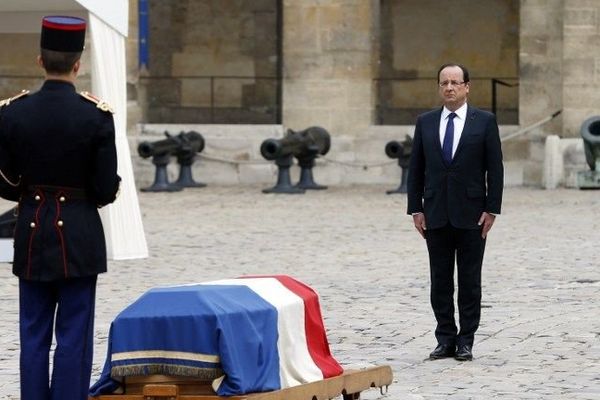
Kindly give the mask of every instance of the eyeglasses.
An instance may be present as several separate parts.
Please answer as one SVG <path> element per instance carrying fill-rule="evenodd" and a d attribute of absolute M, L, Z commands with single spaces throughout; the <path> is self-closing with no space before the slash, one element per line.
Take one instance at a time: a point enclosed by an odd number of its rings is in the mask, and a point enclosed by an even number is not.
<path fill-rule="evenodd" d="M 439 86 L 442 87 L 451 86 L 457 86 L 467 83 L 463 81 L 461 82 L 452 80 L 450 81 L 444 81 L 439 83 Z"/>

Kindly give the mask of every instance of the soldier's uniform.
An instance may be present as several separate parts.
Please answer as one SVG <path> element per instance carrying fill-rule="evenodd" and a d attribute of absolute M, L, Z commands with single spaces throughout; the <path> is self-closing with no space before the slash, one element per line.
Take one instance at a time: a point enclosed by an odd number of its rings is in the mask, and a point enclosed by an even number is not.
<path fill-rule="evenodd" d="M 82 400 L 87 398 L 91 368 L 96 275 L 106 271 L 106 254 L 104 233 L 97 209 L 115 200 L 119 187 L 113 118 L 109 106 L 86 93 L 77 93 L 73 84 L 64 80 L 46 80 L 41 89 L 32 95 L 26 92 L 0 102 L 0 196 L 18 202 L 18 217 L 14 237 L 13 273 L 20 278 L 21 388 L 22 400 Z M 82 51 L 86 22 L 77 18 L 45 17 L 42 29 L 42 48 L 58 51 Z M 55 315 L 57 345 L 51 384 L 48 373 L 48 354 L 51 342 Z"/>

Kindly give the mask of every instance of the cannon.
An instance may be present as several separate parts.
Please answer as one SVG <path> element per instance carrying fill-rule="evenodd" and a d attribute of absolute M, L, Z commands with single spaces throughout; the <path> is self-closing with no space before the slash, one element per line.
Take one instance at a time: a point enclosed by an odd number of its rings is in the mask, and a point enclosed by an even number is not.
<path fill-rule="evenodd" d="M 280 157 L 291 154 L 297 157 L 301 157 L 307 153 L 315 152 L 322 155 L 326 154 L 330 148 L 330 135 L 324 128 L 318 127 L 311 127 L 301 131 L 295 131 L 288 129 L 283 139 L 268 139 L 263 142 L 261 146 L 261 153 L 266 160 L 275 160 Z"/>
<path fill-rule="evenodd" d="M 140 189 L 143 191 L 158 192 L 163 191 L 179 191 L 186 187 L 203 187 L 207 185 L 201 183 L 195 182 L 192 176 L 191 167 L 196 158 L 196 154 L 201 152 L 204 149 L 205 143 L 204 139 L 200 133 L 193 131 L 188 132 L 181 132 L 175 136 L 165 132 L 166 139 L 160 140 L 154 142 L 144 141 L 138 145 L 138 154 L 143 158 L 147 158 L 152 157 L 152 162 L 156 167 L 154 183 L 149 187 Z M 177 181 L 173 183 L 168 183 L 167 168 L 171 156 L 176 156 L 178 164 L 180 165 L 180 172 Z"/>
<path fill-rule="evenodd" d="M 176 136 L 170 135 L 166 130 L 165 133 L 166 139 L 153 142 L 145 141 L 141 142 L 138 146 L 138 153 L 141 157 L 146 158 L 157 155 L 168 154 L 175 154 L 182 150 L 198 153 L 204 149 L 204 140 L 201 134 L 195 131 L 185 132 L 181 132 Z"/>
<path fill-rule="evenodd" d="M 266 139 L 261 145 L 260 151 L 264 158 L 268 160 L 274 160 L 278 168 L 278 177 L 276 185 L 271 188 L 262 190 L 265 193 L 284 193 L 288 194 L 303 193 L 306 189 L 313 190 L 317 190 L 326 189 L 326 186 L 319 185 L 314 182 L 312 170 L 315 164 L 315 159 L 320 155 L 324 155 L 329 151 L 331 143 L 330 135 L 324 128 L 318 127 L 310 127 L 301 131 L 295 131 L 288 129 L 285 135 L 282 139 Z M 298 158 L 298 163 L 301 168 L 300 179 L 297 185 L 292 186 L 289 173 L 289 169 L 293 162 L 293 157 Z"/>
<path fill-rule="evenodd" d="M 583 122 L 580 132 L 584 142 L 584 149 L 586 161 L 590 168 L 590 171 L 580 171 L 578 174 L 578 187 L 581 189 L 600 189 L 600 116 L 595 116 L 589 118 Z"/>
<path fill-rule="evenodd" d="M 385 148 L 385 152 L 388 157 L 398 160 L 398 164 L 401 168 L 401 181 L 400 186 L 396 189 L 387 191 L 386 194 L 403 193 L 407 193 L 407 179 L 410 157 L 412 150 L 412 138 L 406 134 L 404 141 L 400 142 L 396 141 L 391 141 L 386 144 Z"/>

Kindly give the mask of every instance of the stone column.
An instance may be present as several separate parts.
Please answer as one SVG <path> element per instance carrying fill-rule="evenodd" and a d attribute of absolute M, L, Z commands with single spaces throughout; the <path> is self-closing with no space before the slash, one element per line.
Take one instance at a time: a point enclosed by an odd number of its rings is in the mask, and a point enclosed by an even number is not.
<path fill-rule="evenodd" d="M 129 0 L 129 29 L 128 36 L 126 40 L 126 64 L 127 86 L 127 112 L 127 130 L 129 134 L 134 131 L 137 124 L 141 122 L 142 116 L 142 109 L 138 89 L 139 74 L 138 61 L 138 0 Z"/>
<path fill-rule="evenodd" d="M 293 129 L 302 129 L 314 125 L 322 126 L 333 135 L 348 135 L 355 137 L 364 132 L 372 122 L 373 104 L 373 49 L 374 45 L 373 16 L 377 9 L 378 1 L 366 0 L 283 0 L 283 125 Z"/>
<path fill-rule="evenodd" d="M 562 34 L 563 26 L 563 0 L 520 0 L 520 22 L 519 123 L 521 127 L 526 127 L 542 119 L 563 108 L 562 60 L 563 46 Z M 522 137 L 503 143 L 503 151 L 509 156 L 514 153 L 523 155 L 523 183 L 537 185 L 542 182 L 545 136 L 552 134 L 560 134 L 562 130 L 562 115 Z"/>
<path fill-rule="evenodd" d="M 563 87 L 562 92 L 563 114 L 563 129 L 561 133 L 563 137 L 580 137 L 580 128 L 583 121 L 590 116 L 600 115 L 600 2 L 593 0 L 564 0 L 563 45 Z"/>
<path fill-rule="evenodd" d="M 563 0 L 521 0 L 520 19 L 520 55 L 519 120 L 521 126 L 527 126 L 540 120 L 558 110 L 562 109 L 562 54 L 563 50 L 562 31 L 562 24 Z M 560 131 L 561 120 L 557 120 L 543 126 L 537 136 L 543 136 Z"/>

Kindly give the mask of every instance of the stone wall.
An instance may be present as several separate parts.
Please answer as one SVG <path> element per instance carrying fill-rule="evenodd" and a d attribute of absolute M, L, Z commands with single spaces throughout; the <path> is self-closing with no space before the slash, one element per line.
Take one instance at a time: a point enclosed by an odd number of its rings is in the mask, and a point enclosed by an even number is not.
<path fill-rule="evenodd" d="M 520 100 L 508 96 L 499 98 L 519 105 L 522 126 L 535 122 L 560 108 L 562 92 L 558 96 L 546 87 L 554 71 L 561 68 L 562 27 L 556 27 L 557 18 L 562 18 L 562 2 L 491 0 L 475 3 L 462 0 L 452 18 L 437 10 L 438 2 L 409 0 L 388 1 L 368 0 L 283 0 L 283 128 L 302 129 L 312 125 L 324 126 L 331 134 L 334 141 L 328 158 L 342 163 L 331 162 L 320 165 L 325 183 L 387 182 L 397 180 L 399 175 L 397 166 L 389 164 L 366 168 L 360 166 L 385 164 L 384 145 L 390 139 L 400 140 L 413 131 L 411 126 L 375 126 L 375 78 L 381 76 L 434 77 L 438 66 L 449 59 L 461 61 L 470 67 L 474 78 L 470 101 L 480 106 L 489 106 L 489 82 L 477 82 L 477 75 L 502 77 L 521 75 L 522 86 L 518 89 Z M 151 54 L 163 74 L 200 65 L 208 57 L 205 67 L 212 68 L 210 52 L 201 53 L 200 30 L 197 26 L 186 34 L 182 30 L 186 23 L 183 14 L 195 15 L 191 22 L 205 17 L 171 6 L 176 3 L 182 8 L 187 2 L 182 0 L 174 3 L 156 2 L 154 12 L 169 23 L 155 27 L 154 35 L 162 35 L 170 50 Z M 525 136 L 503 143 L 508 185 L 540 184 L 544 154 L 542 138 L 554 126 L 563 126 L 559 119 Z M 171 100 L 186 99 L 190 105 L 203 105 L 199 100 L 202 90 L 198 88 L 185 95 L 181 81 L 155 84 L 155 95 Z M 428 108 L 438 105 L 437 89 L 420 87 L 406 95 L 406 88 L 396 91 L 396 96 Z M 219 9 L 224 26 L 229 26 L 226 20 L 234 12 L 230 9 Z M 244 64 L 244 55 L 240 51 L 234 57 L 240 65 Z M 224 57 L 220 65 L 223 72 L 230 70 Z M 518 127 L 503 127 L 502 132 L 514 132 Z M 216 171 L 222 168 L 216 163 L 210 165 Z M 209 15 L 217 10 L 203 9 Z M 208 4 L 201 0 L 194 7 Z M 238 141 L 229 128 L 234 143 Z"/>
<path fill-rule="evenodd" d="M 599 114 L 600 92 L 600 2 L 593 0 L 521 0 L 520 94 L 520 125 L 527 126 L 549 116 L 555 111 L 562 110 L 562 115 L 534 130 L 518 141 L 523 148 L 527 148 L 523 155 L 524 173 L 524 183 L 538 185 L 542 180 L 542 168 L 545 156 L 544 147 L 545 138 L 550 135 L 565 137 L 578 138 L 581 125 L 586 118 Z"/>
<path fill-rule="evenodd" d="M 322 126 L 334 135 L 349 135 L 355 137 L 363 135 L 371 124 L 374 104 L 372 79 L 375 35 L 374 20 L 378 13 L 378 1 L 366 0 L 284 0 L 284 36 L 283 53 L 284 69 L 283 92 L 283 120 L 285 125 L 295 129 L 303 129 L 312 125 Z"/>
<path fill-rule="evenodd" d="M 400 174 L 395 165 L 359 167 L 387 161 L 383 152 L 384 142 L 412 133 L 412 126 L 377 126 L 375 117 L 376 95 L 374 80 L 379 77 L 434 77 L 438 65 L 450 58 L 463 62 L 470 67 L 473 76 L 518 74 L 519 126 L 503 126 L 502 132 L 511 132 L 539 121 L 562 109 L 560 116 L 516 139 L 503 143 L 508 184 L 538 185 L 542 183 L 545 137 L 552 135 L 576 139 L 583 119 L 600 113 L 600 4 L 598 0 L 456 0 L 451 8 L 438 6 L 440 2 L 429 0 L 282 0 L 283 38 L 283 120 L 276 132 L 319 125 L 329 130 L 334 142 L 328 158 L 353 165 L 321 161 L 323 183 L 396 182 Z M 273 76 L 277 73 L 276 0 L 151 0 L 150 71 L 140 72 L 137 64 L 138 0 L 130 0 L 130 35 L 127 40 L 128 130 L 134 137 L 136 123 L 175 119 L 187 123 L 197 122 L 210 104 L 208 82 L 200 79 L 168 79 L 172 75 Z M 0 98 L 12 95 L 23 88 L 36 90 L 42 80 L 42 72 L 35 64 L 39 33 L 2 33 L 0 37 L 0 74 L 33 76 L 27 79 L 1 79 Z M 274 99 L 272 82 L 251 79 L 214 81 L 215 104 L 224 108 L 264 111 L 264 104 Z M 428 108 L 438 103 L 435 87 L 393 88 L 393 98 Z M 274 172 L 266 167 L 242 167 L 236 179 L 221 171 L 224 163 L 210 162 L 211 177 L 222 177 L 225 183 L 259 180 Z M 246 151 L 249 155 L 272 128 L 246 127 L 240 131 L 229 127 L 222 132 L 242 147 L 244 135 L 255 136 Z M 471 103 L 481 105 L 489 99 L 489 85 L 474 80 L 471 92 Z M 90 51 L 85 51 L 78 89 L 90 89 Z M 168 77 L 148 84 L 148 75 Z M 149 163 L 136 163 L 136 167 L 153 169 Z M 215 133 L 224 126 L 215 124 Z M 152 107 L 160 103 L 166 107 Z"/>
<path fill-rule="evenodd" d="M 600 115 L 600 1 L 592 0 L 564 0 L 563 17 L 562 72 L 563 91 L 562 89 L 563 126 L 560 132 L 562 137 L 580 137 L 580 128 L 584 120 L 592 116 Z M 548 81 L 551 88 L 554 78 Z"/>
<path fill-rule="evenodd" d="M 268 108 L 268 112 L 275 113 L 277 89 L 275 78 L 277 74 L 276 23 L 276 0 L 244 0 L 232 1 L 210 0 L 187 0 L 171 1 L 151 0 L 149 4 L 150 44 L 150 57 L 146 91 L 147 113 L 145 122 L 163 122 L 203 120 L 207 123 L 209 118 L 222 119 L 227 115 L 231 121 L 253 112 L 253 108 Z M 210 107 L 216 107 L 211 114 Z"/>
<path fill-rule="evenodd" d="M 13 96 L 24 89 L 32 91 L 37 91 L 43 82 L 44 78 L 44 71 L 38 65 L 36 60 L 39 53 L 39 47 L 40 33 L 1 33 L 0 38 L 0 78 L 0 99 L 2 99 Z M 82 62 L 76 87 L 80 90 L 91 90 L 91 51 L 84 51 L 82 55 Z M 85 45 L 89 48 L 90 43 L 88 38 Z"/>
<path fill-rule="evenodd" d="M 438 0 L 382 0 L 380 52 L 378 95 L 382 123 L 388 124 L 413 124 L 417 115 L 439 103 L 436 73 L 439 66 L 448 62 L 458 62 L 463 64 L 471 71 L 471 85 L 470 102 L 481 108 L 491 109 L 491 78 L 497 78 L 512 84 L 518 82 L 519 40 L 519 0 L 488 0 L 475 2 L 471 0 L 454 0 L 451 7 L 441 7 Z M 497 103 L 498 117 L 501 123 L 516 124 L 519 101 L 517 88 L 497 86 Z"/>
<path fill-rule="evenodd" d="M 5 33 L 0 35 L 0 75 L 3 77 L 0 81 L 0 99 L 10 97 L 21 91 L 22 89 L 37 90 L 43 81 L 43 72 L 36 62 L 36 58 L 39 53 L 39 34 L 27 33 Z M 24 76 L 28 78 L 15 78 L 18 76 Z M 16 47 L 20 51 L 13 51 Z"/>

